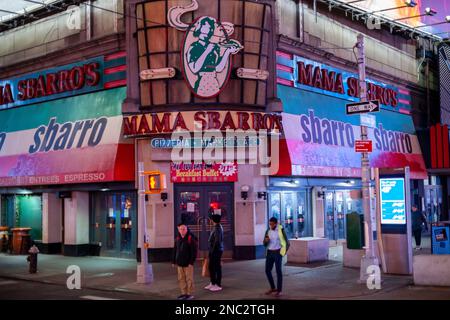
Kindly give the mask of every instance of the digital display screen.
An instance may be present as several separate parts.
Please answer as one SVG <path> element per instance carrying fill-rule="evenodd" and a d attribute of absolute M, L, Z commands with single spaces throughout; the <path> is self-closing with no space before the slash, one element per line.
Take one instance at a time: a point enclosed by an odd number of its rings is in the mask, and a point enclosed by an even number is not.
<path fill-rule="evenodd" d="M 405 191 L 405 178 L 380 178 L 380 192 L 381 224 L 391 224 L 402 225 L 406 224 L 406 214 Z"/>

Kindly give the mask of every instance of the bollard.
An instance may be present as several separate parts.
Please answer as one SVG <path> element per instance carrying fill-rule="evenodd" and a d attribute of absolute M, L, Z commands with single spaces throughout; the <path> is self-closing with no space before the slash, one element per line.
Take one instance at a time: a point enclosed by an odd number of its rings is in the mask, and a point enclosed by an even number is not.
<path fill-rule="evenodd" d="M 36 273 L 37 271 L 37 263 L 38 255 L 39 251 L 35 244 L 33 245 L 28 252 L 29 252 L 29 257 L 28 255 L 27 260 L 29 263 L 29 272 L 32 273 Z"/>

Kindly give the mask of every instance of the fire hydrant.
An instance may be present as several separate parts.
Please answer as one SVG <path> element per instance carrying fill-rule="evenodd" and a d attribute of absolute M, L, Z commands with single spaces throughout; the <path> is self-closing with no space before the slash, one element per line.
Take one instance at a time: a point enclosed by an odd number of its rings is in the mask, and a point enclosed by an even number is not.
<path fill-rule="evenodd" d="M 32 273 L 36 273 L 37 271 L 37 263 L 38 255 L 39 251 L 35 244 L 29 250 L 29 257 L 28 255 L 27 260 L 29 263 L 29 272 Z"/>

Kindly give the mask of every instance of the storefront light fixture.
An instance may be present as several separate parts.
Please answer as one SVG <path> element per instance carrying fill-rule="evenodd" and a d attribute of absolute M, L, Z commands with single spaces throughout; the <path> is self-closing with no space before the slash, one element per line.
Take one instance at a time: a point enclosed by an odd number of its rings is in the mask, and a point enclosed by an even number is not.
<path fill-rule="evenodd" d="M 377 13 L 389 11 L 395 10 L 403 8 L 414 7 L 417 5 L 417 1 L 413 0 L 405 0 L 403 6 L 399 6 L 395 7 L 387 8 L 373 11 L 367 14 L 371 15 L 375 13 Z M 364 15 L 363 13 L 362 15 Z"/>
<path fill-rule="evenodd" d="M 415 7 L 417 5 L 417 1 L 413 0 L 405 0 L 404 2 L 406 6 L 411 7 Z"/>
<path fill-rule="evenodd" d="M 160 196 L 162 201 L 165 202 L 168 198 L 168 193 L 166 192 L 161 192 Z M 163 205 L 166 206 L 166 204 Z"/>
<path fill-rule="evenodd" d="M 430 7 L 426 7 L 425 10 L 425 14 L 429 16 L 433 16 L 437 14 L 437 11 Z"/>
<path fill-rule="evenodd" d="M 248 191 L 249 193 L 250 187 L 248 185 L 245 185 L 241 186 L 241 197 L 243 200 L 247 200 L 248 196 Z"/>
<path fill-rule="evenodd" d="M 266 200 L 267 198 L 267 192 L 263 191 L 261 192 L 259 192 L 257 193 L 258 199 L 264 198 L 262 199 Z"/>
<path fill-rule="evenodd" d="M 412 16 L 408 16 L 392 20 L 393 21 L 399 21 L 411 19 L 426 16 L 433 16 L 437 14 L 437 11 L 430 7 L 426 7 L 423 14 L 416 15 Z"/>

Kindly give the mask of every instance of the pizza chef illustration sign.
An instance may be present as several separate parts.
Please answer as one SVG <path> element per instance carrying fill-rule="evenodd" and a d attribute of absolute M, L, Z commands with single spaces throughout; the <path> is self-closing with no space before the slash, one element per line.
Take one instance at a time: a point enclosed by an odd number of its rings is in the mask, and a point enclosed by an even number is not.
<path fill-rule="evenodd" d="M 186 80 L 192 91 L 198 96 L 204 98 L 208 98 L 213 97 L 219 94 L 226 84 L 231 71 L 231 56 L 239 52 L 244 47 L 237 41 L 230 38 L 234 31 L 234 24 L 227 22 L 221 22 L 210 16 L 201 16 L 189 24 L 183 23 L 180 19 L 183 14 L 194 11 L 198 9 L 198 4 L 196 0 L 192 0 L 191 4 L 184 6 L 176 6 L 169 9 L 167 18 L 170 25 L 178 30 L 186 32 L 181 51 L 182 55 L 183 71 Z"/>

